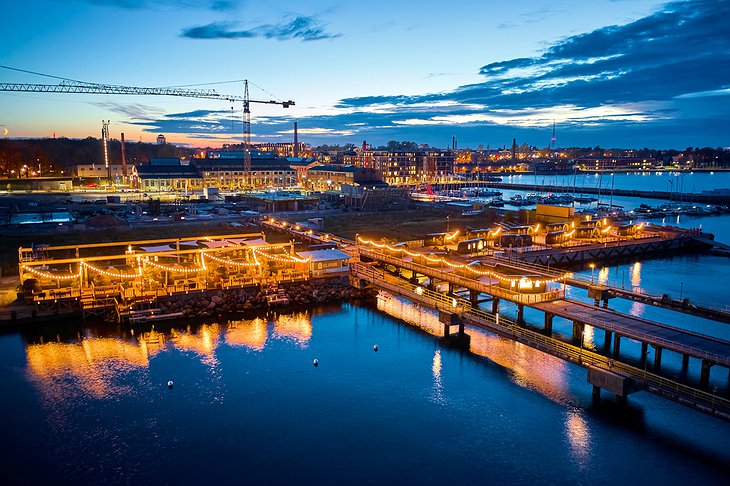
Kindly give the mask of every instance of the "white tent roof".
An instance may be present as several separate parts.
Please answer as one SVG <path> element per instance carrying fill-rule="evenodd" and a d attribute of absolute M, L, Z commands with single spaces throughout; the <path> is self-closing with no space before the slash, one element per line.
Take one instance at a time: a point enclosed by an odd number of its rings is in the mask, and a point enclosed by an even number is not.
<path fill-rule="evenodd" d="M 336 249 L 326 249 L 322 250 L 318 250 L 298 252 L 299 257 L 308 258 L 313 262 L 325 261 L 340 260 L 346 260 L 350 258 L 348 254 Z"/>

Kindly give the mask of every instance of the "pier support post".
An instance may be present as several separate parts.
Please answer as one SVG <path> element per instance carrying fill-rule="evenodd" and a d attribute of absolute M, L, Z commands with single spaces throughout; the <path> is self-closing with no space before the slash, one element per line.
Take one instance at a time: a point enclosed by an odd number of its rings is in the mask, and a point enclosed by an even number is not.
<path fill-rule="evenodd" d="M 450 335 L 450 324 L 448 323 L 444 323 L 444 329 L 443 336 L 444 338 L 448 338 Z"/>
<path fill-rule="evenodd" d="M 710 371 L 714 363 L 708 360 L 704 359 L 703 358 L 702 362 L 700 378 L 700 388 L 705 390 L 709 387 Z"/>
<path fill-rule="evenodd" d="M 581 343 L 583 338 L 585 324 L 578 321 L 573 321 L 573 328 L 572 339 L 573 343 Z"/>
<path fill-rule="evenodd" d="M 600 301 L 599 299 L 594 299 L 594 305 L 595 307 L 599 307 Z"/>
<path fill-rule="evenodd" d="M 480 294 L 480 292 L 475 290 L 469 290 L 469 296 L 472 309 L 473 308 L 477 308 L 478 306 L 478 298 Z"/>
<path fill-rule="evenodd" d="M 655 348 L 654 366 L 653 368 L 655 372 L 659 371 L 661 367 L 661 363 L 662 355 L 663 348 L 659 347 Z"/>
<path fill-rule="evenodd" d="M 448 288 L 448 294 L 449 296 L 453 296 L 455 295 L 455 291 L 454 284 L 450 282 L 449 281 Z"/>
<path fill-rule="evenodd" d="M 682 359 L 682 366 L 681 370 L 682 374 L 686 374 L 688 372 L 689 360 L 689 355 L 685 354 L 683 354 Z"/>
<path fill-rule="evenodd" d="M 552 335 L 552 331 L 553 321 L 554 316 L 552 313 L 546 312 L 545 311 L 544 331 L 547 336 L 551 336 Z"/>
<path fill-rule="evenodd" d="M 609 303 L 608 299 L 604 299 L 603 301 L 603 305 L 601 306 L 605 309 L 608 309 L 608 301 Z"/>
<path fill-rule="evenodd" d="M 523 326 L 524 326 L 524 305 L 522 304 L 518 304 L 517 307 L 517 319 L 516 321 L 518 325 Z"/>
<path fill-rule="evenodd" d="M 462 318 L 459 319 L 458 329 L 458 333 L 459 337 L 463 337 L 465 333 L 465 328 L 464 319 Z"/>
<path fill-rule="evenodd" d="M 596 401 L 600 400 L 601 387 L 594 385 L 592 387 L 592 398 L 595 402 Z"/>
<path fill-rule="evenodd" d="M 613 351 L 613 356 L 615 357 L 619 357 L 620 351 L 620 341 L 621 337 L 617 332 L 614 336 Z"/>
<path fill-rule="evenodd" d="M 613 336 L 613 332 L 611 331 L 606 330 L 605 333 L 604 343 L 603 346 L 604 352 L 608 353 L 611 349 L 611 341 Z"/>
<path fill-rule="evenodd" d="M 643 368 L 647 360 L 648 350 L 648 343 L 642 341 L 641 346 L 641 355 L 640 364 Z"/>
<path fill-rule="evenodd" d="M 500 299 L 496 297 L 493 297 L 492 302 L 492 314 L 497 315 L 495 314 L 499 313 L 500 305 Z"/>

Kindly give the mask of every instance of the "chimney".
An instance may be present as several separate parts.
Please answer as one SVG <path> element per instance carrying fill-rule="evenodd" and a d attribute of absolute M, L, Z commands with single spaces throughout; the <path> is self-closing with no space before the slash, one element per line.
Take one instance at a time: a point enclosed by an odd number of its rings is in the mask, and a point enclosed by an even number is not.
<path fill-rule="evenodd" d="M 455 150 L 456 150 L 457 146 L 456 138 L 455 135 L 452 135 L 452 149 Z"/>
<path fill-rule="evenodd" d="M 295 158 L 299 156 L 298 137 L 298 123 L 294 121 L 294 140 L 293 155 Z"/>
<path fill-rule="evenodd" d="M 123 180 L 126 180 L 127 176 L 126 162 L 125 151 L 125 142 L 124 133 L 121 133 L 121 156 L 122 172 Z"/>

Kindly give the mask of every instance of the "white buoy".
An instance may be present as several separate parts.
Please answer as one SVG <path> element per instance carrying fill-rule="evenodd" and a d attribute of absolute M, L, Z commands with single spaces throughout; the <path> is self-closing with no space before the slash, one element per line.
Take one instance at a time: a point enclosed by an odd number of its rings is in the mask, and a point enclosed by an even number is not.
<path fill-rule="evenodd" d="M 378 350 L 379 349 L 377 343 L 373 348 L 376 353 Z"/>
<path fill-rule="evenodd" d="M 316 368 L 318 365 L 318 360 L 316 359 L 313 360 L 313 364 Z"/>
<path fill-rule="evenodd" d="M 173 380 L 172 382 L 171 380 L 167 382 L 167 385 L 169 389 L 172 389 L 173 387 Z"/>

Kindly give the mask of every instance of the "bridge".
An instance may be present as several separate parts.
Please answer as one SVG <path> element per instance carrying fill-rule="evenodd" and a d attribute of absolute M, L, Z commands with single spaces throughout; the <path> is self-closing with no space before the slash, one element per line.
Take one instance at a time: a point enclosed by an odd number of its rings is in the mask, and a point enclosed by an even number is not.
<path fill-rule="evenodd" d="M 444 336 L 449 336 L 451 326 L 458 322 L 462 334 L 464 323 L 480 327 L 589 368 L 589 382 L 594 385 L 594 393 L 599 394 L 601 388 L 610 390 L 623 399 L 630 393 L 643 389 L 714 415 L 730 420 L 730 400 L 709 392 L 710 372 L 714 366 L 730 369 L 730 342 L 716 338 L 566 298 L 563 289 L 547 286 L 535 293 L 513 290 L 510 282 L 519 279 L 518 275 L 504 276 L 501 282 L 487 271 L 490 276 L 473 278 L 465 274 L 475 272 L 465 265 L 438 263 L 409 255 L 405 248 L 359 244 L 358 251 L 363 263 L 353 264 L 351 268 L 353 278 L 358 285 L 371 285 L 434 308 L 444 316 Z M 662 356 L 665 349 L 682 355 L 682 374 L 674 377 L 662 376 Z M 604 345 L 595 351 L 586 351 L 582 346 L 586 325 L 604 332 Z M 552 325 L 556 316 L 573 322 L 571 343 L 564 342 L 553 335 Z M 635 360 L 621 352 L 622 339 L 630 339 L 641 343 L 640 370 L 633 365 Z M 528 329 L 524 319 L 524 306 L 544 313 L 544 323 L 539 330 Z M 515 323 L 499 315 L 500 298 L 516 304 L 518 311 Z M 702 366 L 697 384 L 686 384 L 690 359 L 699 360 Z M 491 296 L 492 311 L 480 310 L 478 303 L 480 294 Z M 552 275 L 548 281 L 564 285 L 572 278 L 568 274 Z M 650 345 L 654 350 L 654 359 L 649 372 L 647 358 Z M 448 283 L 448 292 L 437 291 L 436 282 Z M 457 293 L 468 290 L 469 299 L 462 298 Z M 531 278 L 544 278 L 533 272 L 530 267 Z"/>

